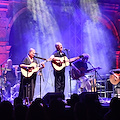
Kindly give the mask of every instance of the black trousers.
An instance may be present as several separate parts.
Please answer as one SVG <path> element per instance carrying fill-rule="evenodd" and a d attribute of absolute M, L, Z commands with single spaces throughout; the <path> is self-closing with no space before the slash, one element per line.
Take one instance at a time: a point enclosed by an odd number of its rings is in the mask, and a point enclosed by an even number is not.
<path fill-rule="evenodd" d="M 34 92 L 36 80 L 36 74 L 34 74 L 29 78 L 25 78 L 25 77 L 21 75 L 21 79 L 19 93 L 19 97 L 21 97 L 23 99 L 28 98 L 30 102 L 31 101 L 32 101 L 34 96 Z"/>
<path fill-rule="evenodd" d="M 63 93 L 64 95 L 65 83 L 65 72 L 64 71 L 60 72 L 54 71 L 55 81 L 55 92 L 58 93 Z"/>

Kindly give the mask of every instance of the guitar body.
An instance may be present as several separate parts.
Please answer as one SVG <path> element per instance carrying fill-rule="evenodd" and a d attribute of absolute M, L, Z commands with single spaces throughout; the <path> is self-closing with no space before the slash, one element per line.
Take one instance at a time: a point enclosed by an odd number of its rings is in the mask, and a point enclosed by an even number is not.
<path fill-rule="evenodd" d="M 52 65 L 55 70 L 59 71 L 63 69 L 64 67 L 69 66 L 69 59 L 65 56 L 63 57 L 54 57 L 61 60 L 59 61 L 52 61 Z M 60 61 L 61 61 L 61 62 L 60 63 Z"/>
<path fill-rule="evenodd" d="M 37 64 L 35 63 L 31 63 L 30 66 L 31 68 L 27 70 L 26 68 L 21 68 L 21 72 L 23 76 L 27 77 L 31 77 L 33 73 L 38 72 L 39 68 Z M 33 67 L 35 68 L 32 68 Z"/>
<path fill-rule="evenodd" d="M 93 69 L 90 69 L 86 71 L 87 70 L 83 67 L 81 67 L 81 68 L 76 70 L 74 66 L 72 66 L 71 77 L 76 80 L 77 80 L 81 77 L 85 75 L 87 73 L 93 72 L 97 69 L 102 69 L 99 67 L 97 67 Z"/>
<path fill-rule="evenodd" d="M 112 73 L 114 74 L 110 75 L 110 81 L 113 85 L 117 85 L 120 81 L 120 73 Z"/>
<path fill-rule="evenodd" d="M 76 80 L 79 79 L 80 76 L 78 72 L 76 72 L 73 68 L 71 71 L 71 77 Z"/>
<path fill-rule="evenodd" d="M 71 77 L 76 80 L 77 80 L 81 77 L 85 75 L 85 73 L 84 70 L 85 72 L 84 68 L 82 68 L 79 70 L 74 69 L 74 66 L 71 71 Z"/>

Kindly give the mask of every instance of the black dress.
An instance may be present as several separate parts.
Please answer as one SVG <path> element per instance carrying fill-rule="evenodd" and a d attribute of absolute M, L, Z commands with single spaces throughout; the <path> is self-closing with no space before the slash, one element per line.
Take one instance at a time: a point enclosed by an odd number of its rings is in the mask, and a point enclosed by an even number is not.
<path fill-rule="evenodd" d="M 34 92 L 36 80 L 37 73 L 33 73 L 31 77 L 24 77 L 21 72 L 21 79 L 19 93 L 19 97 L 23 98 L 21 99 L 29 98 L 29 101 L 32 101 L 34 96 Z M 21 64 L 23 64 L 30 65 L 31 63 L 31 62 L 28 56 L 26 57 L 25 57 Z M 33 57 L 33 62 L 37 64 L 37 60 L 34 58 Z"/>

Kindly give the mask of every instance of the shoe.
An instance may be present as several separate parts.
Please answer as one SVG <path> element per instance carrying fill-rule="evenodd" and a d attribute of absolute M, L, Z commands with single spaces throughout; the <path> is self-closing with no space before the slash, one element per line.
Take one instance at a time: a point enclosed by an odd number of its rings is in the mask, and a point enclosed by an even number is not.
<path fill-rule="evenodd" d="M 81 94 L 83 92 L 83 88 L 79 88 L 78 90 L 78 94 Z"/>

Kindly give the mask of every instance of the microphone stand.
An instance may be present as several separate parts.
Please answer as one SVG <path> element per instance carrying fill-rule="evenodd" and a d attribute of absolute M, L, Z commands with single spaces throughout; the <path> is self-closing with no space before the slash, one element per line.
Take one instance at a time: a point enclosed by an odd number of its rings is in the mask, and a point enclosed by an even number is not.
<path fill-rule="evenodd" d="M 70 80 L 70 96 L 72 92 L 71 91 L 71 71 L 72 69 L 70 59 L 69 50 L 67 49 L 65 49 L 66 52 L 69 60 L 70 66 L 69 74 Z"/>
<path fill-rule="evenodd" d="M 44 76 L 42 74 L 42 70 L 43 69 L 39 70 L 40 82 L 40 99 L 41 97 L 41 79 L 43 78 L 40 78 Z M 46 59 L 38 56 L 38 53 L 37 56 L 33 56 L 38 59 L 46 60 Z M 39 65 L 40 63 L 40 61 L 38 60 Z M 44 82 L 44 77 L 43 80 Z"/>
<path fill-rule="evenodd" d="M 95 67 L 89 62 L 88 62 L 92 67 L 94 71 L 95 69 L 95 79 L 97 82 L 97 74 L 102 80 L 102 78 L 99 74 Z M 94 82 L 95 82 L 93 79 L 93 87 L 94 91 L 92 92 L 95 92 L 95 88 L 96 86 Z"/>
<path fill-rule="evenodd" d="M 25 88 L 26 92 L 25 95 L 26 93 L 25 104 L 28 105 L 29 103 L 29 98 L 30 100 L 29 96 L 30 98 L 29 93 L 29 87 L 28 89 L 29 85 L 30 84 L 26 83 Z M 27 80 L 28 82 L 29 77 L 28 79 L 28 74 L 29 68 L 27 66 Z"/>
<path fill-rule="evenodd" d="M 41 70 L 39 70 L 40 82 L 40 99 L 41 97 L 41 80 L 43 76 L 42 72 L 42 68 Z M 43 80 L 44 82 L 44 77 Z"/>
<path fill-rule="evenodd" d="M 46 60 L 46 59 L 41 57 L 35 56 L 34 57 L 39 59 Z"/>

